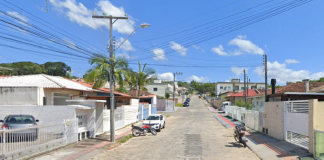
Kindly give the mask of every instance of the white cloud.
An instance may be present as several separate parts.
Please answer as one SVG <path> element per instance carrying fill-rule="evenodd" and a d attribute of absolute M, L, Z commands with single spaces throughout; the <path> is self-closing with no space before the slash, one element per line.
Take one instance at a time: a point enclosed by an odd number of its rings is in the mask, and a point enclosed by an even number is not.
<path fill-rule="evenodd" d="M 228 56 L 229 54 L 225 52 L 224 53 L 224 49 L 222 45 L 220 45 L 217 47 L 212 48 L 212 52 L 213 52 L 221 56 Z"/>
<path fill-rule="evenodd" d="M 239 49 L 243 52 L 249 53 L 252 54 L 262 55 L 264 54 L 264 50 L 259 47 L 253 43 L 249 40 L 246 39 L 246 36 L 239 35 L 238 37 L 234 39 L 229 42 L 229 45 L 233 45 L 239 47 Z"/>
<path fill-rule="evenodd" d="M 158 74 L 157 77 L 158 75 L 158 79 L 169 81 L 173 81 L 174 79 L 173 74 L 171 72 L 167 72 L 167 73 Z"/>
<path fill-rule="evenodd" d="M 195 45 L 192 45 L 192 47 L 196 49 L 200 49 L 201 48 Z"/>
<path fill-rule="evenodd" d="M 121 45 L 121 44 L 124 40 L 124 38 L 120 37 L 119 40 L 118 47 L 120 45 L 122 46 L 119 48 L 125 51 L 132 51 L 133 49 L 133 47 L 129 40 L 127 40 Z"/>
<path fill-rule="evenodd" d="M 20 14 L 17 12 L 11 11 L 13 12 L 9 11 L 6 13 L 9 14 L 9 15 L 19 19 L 20 20 L 26 22 L 28 22 L 28 19 L 24 16 Z"/>
<path fill-rule="evenodd" d="M 170 48 L 181 54 L 181 56 L 185 56 L 188 49 L 183 46 L 182 46 L 179 44 L 172 41 L 170 43 Z"/>
<path fill-rule="evenodd" d="M 130 54 L 124 53 L 119 53 L 121 54 L 117 54 L 118 59 L 119 58 L 123 58 L 127 60 L 131 59 L 132 57 L 132 59 L 137 57 L 132 56 L 131 58 Z"/>
<path fill-rule="evenodd" d="M 165 56 L 165 53 L 163 49 L 157 48 L 155 49 L 153 49 L 152 52 L 153 52 L 155 56 L 154 55 L 153 59 L 159 61 L 163 61 L 167 59 Z"/>
<path fill-rule="evenodd" d="M 294 59 L 288 59 L 284 62 L 288 64 L 298 63 L 300 62 Z"/>
<path fill-rule="evenodd" d="M 244 74 L 244 70 L 245 68 L 247 74 L 248 68 L 240 67 L 231 67 L 231 70 L 235 75 L 237 79 L 240 75 Z"/>
<path fill-rule="evenodd" d="M 209 80 L 209 78 L 207 77 L 200 76 L 202 77 L 200 77 L 193 75 L 184 79 L 188 82 L 189 82 L 193 80 L 197 82 L 208 82 Z"/>
<path fill-rule="evenodd" d="M 310 71 L 306 70 L 301 70 L 295 71 L 291 69 L 288 69 L 285 63 L 280 64 L 279 62 L 275 61 L 273 63 L 269 62 L 267 63 L 268 69 L 268 79 L 274 78 L 278 80 L 276 81 L 281 84 L 285 84 L 287 81 L 292 82 L 300 81 L 307 78 L 315 79 L 319 79 L 319 78 L 324 76 L 324 72 L 321 72 L 310 75 Z M 263 77 L 264 77 L 264 67 L 257 67 L 254 71 L 258 76 Z"/>
<path fill-rule="evenodd" d="M 57 0 L 50 0 L 50 2 L 55 8 L 58 12 L 68 17 L 69 20 L 78 24 L 81 26 L 87 26 L 93 29 L 97 29 L 103 27 L 109 28 L 109 24 L 107 19 L 98 19 L 92 18 L 92 13 L 94 12 L 101 15 L 104 13 L 107 15 L 121 16 L 125 16 L 125 12 L 123 8 L 121 7 L 119 8 L 113 5 L 108 1 L 102 0 L 100 1 L 96 4 L 98 8 L 93 9 L 89 9 L 82 4 L 81 2 L 77 2 L 74 0 L 67 0 L 63 1 Z M 113 29 L 120 33 L 126 34 L 130 34 L 134 29 L 134 23 L 135 23 L 130 16 L 128 20 L 118 20 L 114 25 Z"/>

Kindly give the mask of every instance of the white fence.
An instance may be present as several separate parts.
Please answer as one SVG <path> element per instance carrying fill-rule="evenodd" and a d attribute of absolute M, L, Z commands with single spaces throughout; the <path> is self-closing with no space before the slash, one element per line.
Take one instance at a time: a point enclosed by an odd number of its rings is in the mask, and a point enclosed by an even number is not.
<path fill-rule="evenodd" d="M 254 130 L 258 130 L 259 120 L 259 112 L 257 111 L 246 110 L 245 108 L 236 106 L 225 106 L 225 114 L 240 122 L 245 124 L 248 127 Z"/>
<path fill-rule="evenodd" d="M 77 121 L 65 121 L 64 123 L 51 125 L 37 126 L 28 128 L 20 129 L 4 130 L 0 130 L 0 159 L 22 159 L 51 150 L 64 146 L 71 143 L 77 142 Z"/>

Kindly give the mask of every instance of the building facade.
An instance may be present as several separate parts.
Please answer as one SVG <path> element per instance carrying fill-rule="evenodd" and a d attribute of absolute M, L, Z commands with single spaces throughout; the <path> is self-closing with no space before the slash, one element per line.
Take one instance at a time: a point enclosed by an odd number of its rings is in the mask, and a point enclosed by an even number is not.
<path fill-rule="evenodd" d="M 215 86 L 216 96 L 218 98 L 220 94 L 227 92 L 232 92 L 236 93 L 240 92 L 244 90 L 244 82 L 241 82 L 240 79 L 233 79 L 229 82 L 217 82 Z M 265 83 L 251 82 L 250 82 L 245 85 L 247 85 L 247 89 L 265 89 Z"/>
<path fill-rule="evenodd" d="M 170 97 L 174 96 L 173 95 L 173 87 L 174 89 L 173 85 L 172 85 L 168 83 L 162 83 L 161 80 L 154 80 L 153 83 L 151 83 L 144 87 L 147 89 L 147 92 L 154 94 L 160 97 L 165 97 L 166 93 L 170 93 Z M 177 83 L 175 86 L 176 90 L 178 88 Z"/>

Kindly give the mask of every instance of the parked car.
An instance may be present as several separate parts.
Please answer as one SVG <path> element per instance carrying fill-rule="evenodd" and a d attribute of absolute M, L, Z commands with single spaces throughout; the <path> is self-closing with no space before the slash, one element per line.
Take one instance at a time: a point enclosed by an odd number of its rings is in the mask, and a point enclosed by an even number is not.
<path fill-rule="evenodd" d="M 165 128 L 165 120 L 162 114 L 153 114 L 149 116 L 148 116 L 142 124 L 143 126 L 146 125 L 152 126 L 152 128 L 153 128 L 159 132 L 161 131 L 161 129 Z"/>
<path fill-rule="evenodd" d="M 31 115 L 8 115 L 3 119 L 5 120 L 0 120 L 0 122 L 2 122 L 3 123 L 1 127 L 2 130 L 13 130 L 15 131 L 9 132 L 7 132 L 8 136 L 11 140 L 23 140 L 21 139 L 30 140 L 36 140 L 38 137 L 38 133 L 37 122 L 39 122 L 39 120 L 37 120 Z M 17 129 L 22 129 L 17 131 L 14 130 Z"/>
<path fill-rule="evenodd" d="M 190 102 L 191 99 L 189 98 L 187 98 L 186 101 Z"/>
<path fill-rule="evenodd" d="M 183 107 L 189 107 L 189 102 L 187 100 L 185 103 L 184 101 Z"/>

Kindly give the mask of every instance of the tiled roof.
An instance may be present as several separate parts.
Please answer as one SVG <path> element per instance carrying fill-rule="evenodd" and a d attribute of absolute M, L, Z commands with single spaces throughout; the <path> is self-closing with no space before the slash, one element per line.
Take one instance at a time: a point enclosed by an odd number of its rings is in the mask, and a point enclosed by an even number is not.
<path fill-rule="evenodd" d="M 298 83 L 292 83 L 286 86 L 280 87 L 275 89 L 275 94 L 282 94 L 286 92 L 306 92 L 305 82 L 302 82 Z M 324 82 L 308 82 L 310 83 L 309 88 L 310 91 L 317 91 L 324 90 Z M 258 89 L 258 90 L 260 93 L 254 96 L 261 96 L 265 95 L 265 89 Z M 272 89 L 268 89 L 268 95 L 271 95 L 272 93 Z"/>
<path fill-rule="evenodd" d="M 258 93 L 253 89 L 248 89 L 247 93 L 248 95 L 248 97 L 257 95 Z M 229 95 L 226 97 L 243 97 L 244 95 L 244 91 L 240 92 L 239 92 L 235 94 Z"/>
<path fill-rule="evenodd" d="M 286 86 L 280 87 L 275 89 L 275 94 L 281 94 L 287 92 L 306 92 L 305 82 L 302 82 L 298 83 L 292 83 Z M 309 82 L 309 90 L 312 91 L 317 91 L 321 89 L 319 88 L 324 88 L 324 82 Z M 272 94 L 271 88 L 270 90 L 269 88 L 268 95 Z M 260 95 L 263 95 L 266 93 L 264 92 L 261 94 L 260 92 Z"/>
<path fill-rule="evenodd" d="M 75 82 L 88 87 L 92 88 L 94 86 L 92 85 L 82 81 L 75 81 Z M 122 96 L 131 97 L 130 95 L 119 92 L 116 92 L 115 90 L 114 94 L 117 94 Z M 108 93 L 110 93 L 110 89 L 102 88 L 97 89 L 105 92 Z"/>
<path fill-rule="evenodd" d="M 38 74 L 36 75 L 26 75 L 22 76 L 2 77 L 0 79 L 0 87 L 6 86 L 9 87 L 13 87 L 17 86 L 18 87 L 31 87 L 52 88 L 65 88 L 77 90 L 88 91 L 93 91 L 93 89 L 74 82 L 65 78 L 57 76 L 53 76 L 42 74 Z"/>
<path fill-rule="evenodd" d="M 234 92 L 229 91 L 227 92 L 221 93 L 218 95 L 230 94 L 234 94 Z"/>

